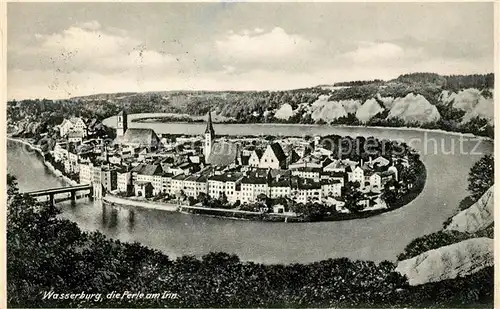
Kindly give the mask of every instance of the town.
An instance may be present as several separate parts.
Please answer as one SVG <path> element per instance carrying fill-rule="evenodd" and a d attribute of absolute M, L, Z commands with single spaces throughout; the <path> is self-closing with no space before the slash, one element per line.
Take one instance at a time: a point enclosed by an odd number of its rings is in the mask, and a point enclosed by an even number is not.
<path fill-rule="evenodd" d="M 92 185 L 94 198 L 100 199 L 108 194 L 134 200 L 162 202 L 170 204 L 291 215 L 307 214 L 319 207 L 337 213 L 356 213 L 390 208 L 389 201 L 393 201 L 411 189 L 413 180 L 409 172 L 413 159 L 410 153 L 371 156 L 363 155 L 357 161 L 327 148 L 321 136 L 267 138 L 255 137 L 217 138 L 210 112 L 208 113 L 206 130 L 202 136 L 158 136 L 153 129 L 137 128 L 128 128 L 127 112 L 123 110 L 116 117 L 116 135 L 115 139 L 93 138 L 84 119 L 77 117 L 65 119 L 58 127 L 60 138 L 50 152 L 51 161 L 79 183 Z M 408 176 L 401 180 L 401 173 Z"/>

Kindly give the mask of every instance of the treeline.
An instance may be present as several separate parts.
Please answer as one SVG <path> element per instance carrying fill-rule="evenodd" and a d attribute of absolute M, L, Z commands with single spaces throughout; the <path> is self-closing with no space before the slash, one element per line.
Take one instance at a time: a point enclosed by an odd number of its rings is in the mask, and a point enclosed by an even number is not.
<path fill-rule="evenodd" d="M 360 86 L 370 84 L 376 84 L 381 85 L 385 83 L 385 81 L 379 79 L 376 79 L 372 80 L 362 80 L 356 81 L 340 82 L 334 83 L 334 86 L 344 86 L 342 87 L 349 86 L 347 87 L 356 86 Z"/>
<path fill-rule="evenodd" d="M 409 286 L 406 279 L 394 271 L 395 265 L 390 262 L 351 261 L 345 258 L 326 260 L 309 264 L 269 265 L 240 261 L 237 256 L 225 253 L 211 253 L 199 258 L 184 256 L 173 260 L 159 251 L 147 248 L 137 243 L 130 244 L 108 239 L 99 232 L 82 232 L 75 223 L 57 218 L 58 209 L 47 203 L 40 203 L 28 196 L 20 195 L 13 177 L 8 175 L 7 240 L 7 302 L 9 307 L 291 307 L 430 306 L 455 306 L 492 304 L 493 283 L 492 268 L 486 269 L 466 277 L 413 287 Z M 124 292 L 162 293 L 166 291 L 177 297 L 132 300 L 122 299 L 109 299 L 105 296 L 112 291 Z M 103 296 L 102 301 L 79 299 L 41 299 L 46 291 L 58 293 L 99 293 Z"/>
<path fill-rule="evenodd" d="M 446 90 L 457 91 L 462 89 L 473 88 L 481 90 L 495 87 L 494 86 L 494 73 L 484 74 L 458 75 L 441 75 L 433 73 L 413 73 L 409 74 L 404 74 L 392 81 L 409 84 L 430 85 L 436 85 Z"/>

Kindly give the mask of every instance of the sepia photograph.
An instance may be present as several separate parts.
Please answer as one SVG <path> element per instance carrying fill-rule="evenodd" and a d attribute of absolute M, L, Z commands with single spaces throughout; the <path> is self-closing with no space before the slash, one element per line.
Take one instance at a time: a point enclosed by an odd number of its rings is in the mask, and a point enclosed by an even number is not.
<path fill-rule="evenodd" d="M 494 110 L 495 2 L 228 2 L 10 2 L 6 4 L 6 94 L 6 217 L 6 305 L 10 308 L 426 308 L 494 308 Z"/>

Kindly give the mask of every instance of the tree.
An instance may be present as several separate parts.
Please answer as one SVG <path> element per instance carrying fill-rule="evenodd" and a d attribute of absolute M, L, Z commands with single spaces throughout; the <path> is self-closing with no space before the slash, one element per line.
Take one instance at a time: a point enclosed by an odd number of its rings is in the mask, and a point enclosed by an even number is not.
<path fill-rule="evenodd" d="M 476 201 L 493 185 L 494 181 L 494 159 L 492 155 L 484 155 L 479 161 L 474 164 L 469 173 L 468 180 L 469 184 L 468 186 L 468 190 L 471 194 L 472 198 Z"/>
<path fill-rule="evenodd" d="M 392 207 L 395 202 L 398 198 L 398 185 L 397 181 L 393 180 L 389 180 L 391 181 L 387 181 L 384 185 L 384 189 L 381 195 L 381 199 L 386 203 L 388 207 Z"/>
<path fill-rule="evenodd" d="M 363 206 L 359 203 L 362 201 L 363 197 L 362 193 L 359 190 L 360 184 L 356 182 L 349 182 L 344 186 L 342 196 L 345 201 L 345 208 L 352 212 L 357 213 L 363 210 Z"/>

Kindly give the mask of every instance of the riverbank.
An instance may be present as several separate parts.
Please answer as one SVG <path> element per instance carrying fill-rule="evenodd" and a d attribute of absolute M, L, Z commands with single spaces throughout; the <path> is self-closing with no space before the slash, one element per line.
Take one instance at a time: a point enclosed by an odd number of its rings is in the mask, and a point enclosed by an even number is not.
<path fill-rule="evenodd" d="M 71 186 L 74 186 L 79 185 L 81 184 L 71 179 L 66 176 L 60 171 L 54 167 L 51 163 L 46 160 L 42 150 L 41 149 L 41 148 L 29 142 L 29 141 L 17 138 L 14 138 L 7 136 L 7 140 L 10 141 L 22 144 L 27 146 L 31 149 L 37 152 L 41 157 L 41 159 L 49 171 L 55 176 L 62 179 L 65 183 Z"/>

